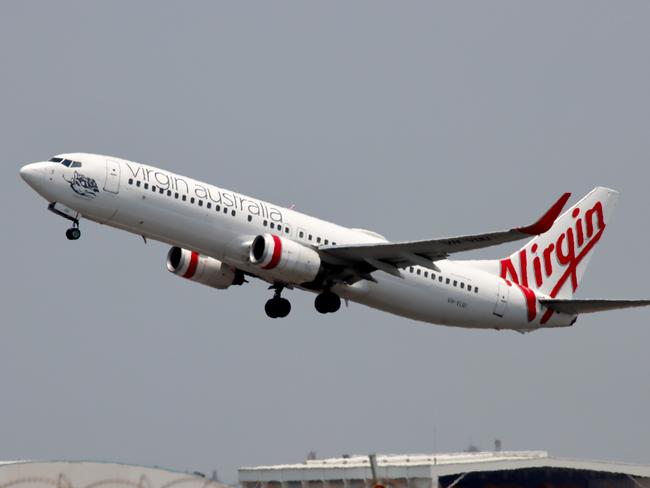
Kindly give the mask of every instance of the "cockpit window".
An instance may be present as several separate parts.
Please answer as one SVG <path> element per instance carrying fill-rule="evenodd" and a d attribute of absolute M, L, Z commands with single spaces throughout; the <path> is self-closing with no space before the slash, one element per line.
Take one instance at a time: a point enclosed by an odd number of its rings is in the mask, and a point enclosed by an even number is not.
<path fill-rule="evenodd" d="M 50 158 L 50 162 L 60 163 L 67 167 L 75 168 L 79 168 L 82 167 L 82 163 L 77 161 L 74 161 L 57 157 Z"/>

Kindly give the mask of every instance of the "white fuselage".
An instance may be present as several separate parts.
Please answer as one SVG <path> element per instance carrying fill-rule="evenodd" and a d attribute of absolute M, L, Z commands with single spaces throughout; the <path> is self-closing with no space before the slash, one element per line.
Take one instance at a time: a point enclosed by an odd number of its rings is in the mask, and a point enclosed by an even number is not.
<path fill-rule="evenodd" d="M 249 247 L 255 236 L 264 233 L 277 234 L 314 249 L 324 246 L 385 242 L 383 237 L 368 231 L 347 228 L 285 208 L 146 165 L 113 157 L 79 153 L 60 156 L 83 163 L 81 167 L 74 168 L 51 162 L 33 164 L 28 183 L 46 199 L 65 206 L 87 219 L 212 257 L 272 283 L 273 277 L 249 260 Z M 351 285 L 337 284 L 332 290 L 343 298 L 394 314 L 425 322 L 446 325 L 479 328 L 533 330 L 540 327 L 539 319 L 529 322 L 524 295 L 512 284 L 468 261 L 441 260 L 436 262 L 440 272 L 417 266 L 404 269 L 403 278 L 378 271 L 371 274 L 376 281 L 360 280 Z M 557 314 L 541 327 L 568 326 L 574 321 L 574 317 Z M 99 191 L 87 188 L 88 178 L 95 181 Z"/>

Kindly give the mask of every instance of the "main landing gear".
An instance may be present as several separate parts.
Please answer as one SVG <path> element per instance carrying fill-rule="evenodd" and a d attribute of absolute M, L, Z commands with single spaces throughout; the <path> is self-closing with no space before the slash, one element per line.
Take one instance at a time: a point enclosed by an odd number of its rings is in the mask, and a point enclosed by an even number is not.
<path fill-rule="evenodd" d="M 275 285 L 270 288 L 275 289 L 274 297 L 268 300 L 265 305 L 265 311 L 267 315 L 271 318 L 282 318 L 287 317 L 291 310 L 291 306 L 290 302 L 286 299 L 281 297 L 281 293 L 284 287 L 280 285 Z"/>
<path fill-rule="evenodd" d="M 317 311 L 323 314 L 329 313 L 333 313 L 339 310 L 341 305 L 341 300 L 339 296 L 329 290 L 326 290 L 320 294 L 316 296 L 314 304 Z"/>
<path fill-rule="evenodd" d="M 289 301 L 281 296 L 284 286 L 282 285 L 274 285 L 269 288 L 275 290 L 274 297 L 268 300 L 265 305 L 265 311 L 268 317 L 273 318 L 284 318 L 291 312 L 291 305 Z M 329 313 L 333 313 L 339 310 L 341 306 L 341 300 L 339 296 L 328 289 L 316 296 L 315 307 L 317 311 L 323 314 Z"/>

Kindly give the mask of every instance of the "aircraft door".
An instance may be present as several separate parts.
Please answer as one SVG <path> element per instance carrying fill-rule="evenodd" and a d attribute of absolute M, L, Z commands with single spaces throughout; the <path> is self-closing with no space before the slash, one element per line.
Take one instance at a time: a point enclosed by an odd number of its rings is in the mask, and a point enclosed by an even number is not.
<path fill-rule="evenodd" d="M 497 298 L 493 313 L 495 315 L 499 317 L 503 317 L 507 306 L 509 295 L 509 287 L 507 283 L 502 279 L 498 279 L 498 287 Z"/>
<path fill-rule="evenodd" d="M 117 161 L 108 159 L 106 162 L 106 181 L 104 186 L 104 190 L 108 192 L 116 194 L 119 192 L 120 180 L 120 163 Z"/>

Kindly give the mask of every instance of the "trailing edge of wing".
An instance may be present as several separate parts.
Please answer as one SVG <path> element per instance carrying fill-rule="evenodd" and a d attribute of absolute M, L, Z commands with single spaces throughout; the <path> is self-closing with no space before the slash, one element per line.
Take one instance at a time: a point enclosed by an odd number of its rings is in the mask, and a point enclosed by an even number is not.
<path fill-rule="evenodd" d="M 541 304 L 556 312 L 574 315 L 584 313 L 591 313 L 617 309 L 646 306 L 650 305 L 650 300 L 618 300 L 596 299 L 539 299 Z"/>
<path fill-rule="evenodd" d="M 531 225 L 516 227 L 510 230 L 437 239 L 396 243 L 382 242 L 355 245 L 323 247 L 318 248 L 324 260 L 341 260 L 350 263 L 368 263 L 374 261 L 381 261 L 399 267 L 405 267 L 411 265 L 422 265 L 427 261 L 434 261 L 446 258 L 449 254 L 484 248 L 518 240 L 541 234 L 549 230 L 559 215 L 570 196 L 570 193 L 564 193 L 544 215 Z"/>

